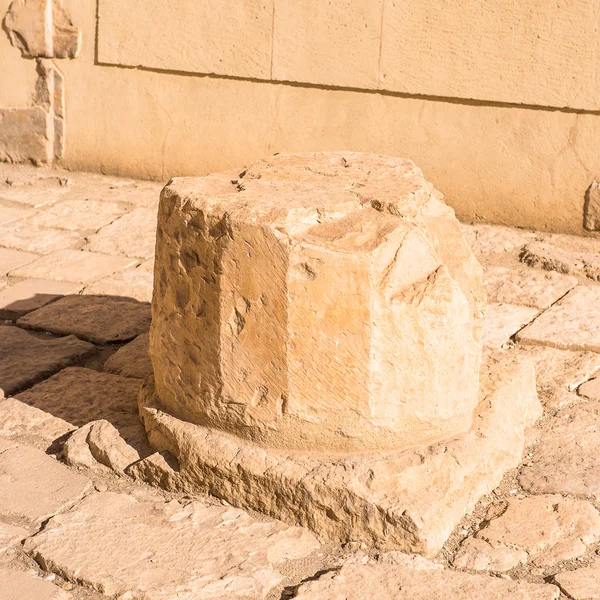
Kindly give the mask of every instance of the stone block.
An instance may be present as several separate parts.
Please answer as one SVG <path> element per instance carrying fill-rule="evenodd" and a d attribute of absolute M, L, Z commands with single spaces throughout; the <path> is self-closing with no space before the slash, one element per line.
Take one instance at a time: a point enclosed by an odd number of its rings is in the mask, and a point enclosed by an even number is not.
<path fill-rule="evenodd" d="M 178 418 L 224 430 L 267 447 L 336 451 L 397 449 L 469 430 L 478 399 L 481 334 L 485 302 L 480 267 L 463 237 L 454 215 L 410 160 L 346 152 L 302 155 L 280 155 L 253 165 L 250 169 L 195 179 L 175 179 L 164 189 L 160 205 L 150 351 L 161 408 Z"/>
<path fill-rule="evenodd" d="M 100 0 L 98 8 L 98 57 L 101 63 L 128 66 L 141 66 L 153 69 L 266 79 L 270 79 L 272 36 L 273 0 L 222 0 L 217 3 L 200 3 L 195 0 L 181 0 L 175 4 L 157 0 L 148 0 L 142 3 L 124 3 L 119 0 Z M 136 23 L 134 30 L 128 24 L 132 22 Z"/>
<path fill-rule="evenodd" d="M 584 209 L 584 226 L 587 231 L 600 231 L 600 183 L 594 181 L 587 191 L 586 194 Z"/>
<path fill-rule="evenodd" d="M 299 2 L 292 0 L 275 0 L 273 38 L 273 79 L 277 80 L 359 88 L 376 89 L 378 85 L 382 0 L 345 0 L 331 3 L 314 0 Z"/>
<path fill-rule="evenodd" d="M 40 107 L 35 106 L 28 108 L 0 108 L 0 161 L 15 162 L 32 161 L 36 163 L 43 163 L 52 159 L 52 148 L 47 136 L 47 124 L 48 114 Z"/>

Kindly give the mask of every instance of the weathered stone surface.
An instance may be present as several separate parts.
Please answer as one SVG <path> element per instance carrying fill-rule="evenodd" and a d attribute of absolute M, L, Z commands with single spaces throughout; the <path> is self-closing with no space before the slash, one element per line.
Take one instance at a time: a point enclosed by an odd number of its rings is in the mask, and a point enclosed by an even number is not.
<path fill-rule="evenodd" d="M 73 248 L 79 245 L 82 241 L 80 236 L 77 232 L 41 227 L 30 224 L 24 221 L 17 221 L 11 223 L 0 225 L 0 237 L 3 246 L 29 252 L 34 252 L 42 254 L 48 254 L 54 251 L 64 249 Z"/>
<path fill-rule="evenodd" d="M 490 304 L 487 308 L 487 312 L 484 333 L 484 345 L 491 348 L 500 348 L 507 343 L 514 334 L 534 319 L 540 310 L 525 306 L 519 306 L 507 304 Z"/>
<path fill-rule="evenodd" d="M 464 239 L 454 215 L 412 162 L 383 156 L 348 153 L 320 153 L 304 155 L 281 155 L 257 163 L 240 175 L 238 171 L 195 179 L 174 179 L 163 191 L 159 213 L 152 330 L 149 341 L 157 390 L 163 408 L 178 418 L 215 427 L 269 447 L 335 451 L 399 448 L 432 441 L 470 428 L 476 405 L 484 304 L 481 269 Z"/>
<path fill-rule="evenodd" d="M 81 41 L 81 35 L 78 29 L 74 26 L 68 11 L 63 7 L 62 2 L 50 2 L 49 8 L 47 0 L 14 0 L 11 4 L 4 20 L 4 25 L 13 45 L 19 49 L 23 57 L 32 58 L 38 57 L 51 58 L 75 58 L 78 54 Z"/>
<path fill-rule="evenodd" d="M 502 572 L 507 571 L 523 563 L 527 562 L 529 555 L 525 550 L 495 543 L 491 544 L 485 540 L 475 537 L 468 537 L 461 545 L 453 561 L 453 565 L 457 568 L 478 571 Z"/>
<path fill-rule="evenodd" d="M 511 253 L 517 256 L 522 248 L 529 242 L 535 240 L 536 236 L 535 232 L 519 229 L 496 225 L 477 224 L 475 225 L 462 225 L 463 231 L 466 231 L 473 251 L 476 255 Z"/>
<path fill-rule="evenodd" d="M 39 447 L 46 451 L 58 439 L 73 431 L 74 426 L 66 421 L 49 413 L 26 404 L 14 398 L 0 400 L 0 436 Z"/>
<path fill-rule="evenodd" d="M 579 387 L 578 391 L 579 395 L 592 400 L 596 400 L 600 401 L 600 376 L 585 383 Z"/>
<path fill-rule="evenodd" d="M 66 249 L 55 251 L 32 262 L 12 271 L 12 275 L 18 277 L 46 279 L 83 283 L 97 280 L 112 274 L 117 271 L 133 265 L 136 261 L 122 256 L 113 256 L 83 251 Z"/>
<path fill-rule="evenodd" d="M 154 255 L 156 240 L 156 210 L 147 208 L 137 208 L 103 228 L 98 233 L 91 235 L 88 239 L 89 243 L 84 249 L 108 254 L 119 254 L 131 257 L 149 258 Z"/>
<path fill-rule="evenodd" d="M 12 519 L 19 519 L 32 524 L 37 524 L 79 500 L 90 488 L 90 481 L 81 475 L 72 471 L 40 450 L 0 438 L 0 490 L 0 515 L 4 515 Z"/>
<path fill-rule="evenodd" d="M 546 309 L 577 285 L 577 279 L 556 273 L 533 270 L 517 270 L 504 267 L 490 267 L 484 270 L 484 281 L 488 302 L 506 304 L 529 306 L 541 309 Z"/>
<path fill-rule="evenodd" d="M 306 582 L 301 585 L 295 598 L 299 600 L 331 600 L 335 599 L 354 600 L 430 600 L 434 598 L 444 598 L 444 600 L 559 600 L 559 589 L 553 585 L 533 584 L 447 570 L 419 570 L 385 564 L 357 565 L 353 563 L 343 566 L 341 570 L 328 572 L 315 580 Z"/>
<path fill-rule="evenodd" d="M 568 350 L 578 350 L 600 352 L 600 329 L 598 325 L 598 308 L 600 304 L 600 286 L 579 286 L 569 292 L 566 296 L 517 334 L 517 339 L 522 342 L 545 345 Z"/>
<path fill-rule="evenodd" d="M 260 523 L 241 510 L 228 507 L 208 506 L 196 501 L 183 506 L 176 501 L 138 500 L 130 496 L 112 493 L 101 493 L 88 497 L 74 509 L 50 520 L 42 532 L 27 540 L 24 550 L 46 568 L 72 580 L 76 579 L 103 591 L 106 596 L 141 597 L 148 600 L 167 600 L 175 597 L 227 599 L 262 599 L 284 579 L 280 570 L 288 561 L 306 557 L 319 549 L 320 544 L 309 532 L 272 521 Z"/>
<path fill-rule="evenodd" d="M 151 302 L 153 289 L 153 272 L 154 260 L 150 259 L 137 266 L 139 267 L 125 269 L 103 279 L 97 281 L 87 286 L 83 293 L 93 295 L 106 295 L 126 297 L 135 299 L 141 302 Z"/>
<path fill-rule="evenodd" d="M 519 464 L 524 443 L 524 430 L 541 416 L 541 407 L 536 397 L 533 365 L 526 360 L 517 360 L 509 353 L 495 353 L 482 373 L 480 403 L 471 431 L 452 440 L 415 450 L 352 455 L 344 457 L 314 453 L 305 455 L 266 450 L 213 430 L 179 420 L 154 408 L 151 381 L 146 382 L 140 395 L 140 411 L 152 446 L 158 450 L 168 450 L 180 463 L 179 475 L 185 487 L 207 491 L 234 504 L 252 508 L 290 522 L 306 525 L 323 537 L 343 541 L 362 541 L 374 545 L 433 555 L 440 549 L 452 530 L 483 494 L 488 493 L 499 484 L 505 471 Z"/>
<path fill-rule="evenodd" d="M 15 570 L 2 568 L 0 571 L 0 600 L 69 600 L 73 597 L 71 594 L 48 581 L 42 579 L 33 574 Z"/>
<path fill-rule="evenodd" d="M 518 480 L 525 490 L 538 494 L 551 493 L 580 494 L 600 498 L 600 403 L 590 402 L 573 407 L 566 413 L 559 413 L 541 439 L 527 465 L 523 467 Z"/>
<path fill-rule="evenodd" d="M 152 373 L 152 366 L 148 352 L 149 337 L 148 334 L 142 334 L 125 346 L 121 348 L 107 360 L 103 367 L 105 371 L 128 377 L 131 377 L 143 379 Z"/>
<path fill-rule="evenodd" d="M 102 227 L 109 224 L 128 210 L 124 205 L 114 202 L 107 202 L 98 200 L 74 199 L 67 199 L 39 212 L 30 219 L 31 223 L 42 226 L 71 230 L 89 230 L 96 231 Z"/>
<path fill-rule="evenodd" d="M 539 396 L 545 405 L 551 407 L 561 407 L 577 401 L 577 395 L 574 393 L 581 385 L 600 369 L 600 354 L 592 352 L 583 352 L 562 350 L 543 346 L 518 346 L 517 353 L 534 361 L 536 373 L 536 382 Z"/>
<path fill-rule="evenodd" d="M 11 271 L 16 268 L 26 264 L 38 258 L 38 255 L 31 253 L 5 248 L 0 248 L 0 275 L 6 275 Z M 3 211 L 0 207 L 0 213 Z"/>
<path fill-rule="evenodd" d="M 539 566 L 549 566 L 584 555 L 588 546 L 597 542 L 600 538 L 600 514 L 589 502 L 555 495 L 543 495 L 510 500 L 504 512 L 489 521 L 476 535 L 493 546 L 501 545 L 526 552 L 533 563 Z"/>
<path fill-rule="evenodd" d="M 29 216 L 33 214 L 33 210 L 25 208 L 12 206 L 0 205 L 0 224 L 7 223 L 21 219 Z"/>
<path fill-rule="evenodd" d="M 596 559 L 590 566 L 572 571 L 564 571 L 558 574 L 554 577 L 555 583 L 558 584 L 565 594 L 574 600 L 600 600 L 600 560 Z"/>
<path fill-rule="evenodd" d="M 148 330 L 151 321 L 150 308 L 147 304 L 139 303 L 133 300 L 110 297 L 80 296 L 68 296 L 19 318 L 18 325 L 25 328 L 43 330 L 58 334 L 74 334 L 82 339 L 101 344 L 122 341 L 127 341 Z"/>
<path fill-rule="evenodd" d="M 600 183 L 594 181 L 588 189 L 586 193 L 586 196 L 584 208 L 584 227 L 589 231 L 600 231 Z"/>
<path fill-rule="evenodd" d="M 78 339 L 74 336 L 59 338 L 44 338 L 32 335 L 21 329 L 14 327 L 5 326 L 0 328 L 0 389 L 4 390 L 5 394 L 13 394 L 22 389 L 91 354 L 96 351 L 94 346 Z"/>
<path fill-rule="evenodd" d="M 25 538 L 29 536 L 30 532 L 24 528 L 8 524 L 0 521 L 0 553 L 4 552 L 9 548 L 15 545 Z M 2 587 L 0 583 L 0 599 L 2 592 Z"/>
<path fill-rule="evenodd" d="M 527 245 L 523 250 L 521 257 L 522 261 L 529 266 L 566 274 L 582 275 L 596 281 L 600 281 L 600 258 L 597 253 L 590 253 L 579 251 L 567 250 L 545 242 L 536 242 Z"/>
<path fill-rule="evenodd" d="M 139 450 L 139 445 L 145 438 L 137 412 L 136 399 L 140 384 L 138 380 L 78 367 L 70 367 L 17 396 L 21 401 L 63 419 L 74 426 L 83 426 L 90 422 L 105 419 L 118 429 L 122 437 Z"/>
<path fill-rule="evenodd" d="M 77 293 L 81 287 L 81 285 L 66 282 L 36 279 L 27 279 L 10 286 L 0 292 L 0 318 L 15 320 L 27 313 L 36 310 L 45 305 L 65 295 Z"/>
<path fill-rule="evenodd" d="M 118 473 L 123 473 L 128 466 L 135 462 L 140 460 L 140 455 L 135 449 L 125 442 L 123 438 L 119 435 L 119 431 L 109 422 L 105 420 L 100 420 L 93 423 L 90 429 L 87 441 L 93 456 L 97 461 Z"/>

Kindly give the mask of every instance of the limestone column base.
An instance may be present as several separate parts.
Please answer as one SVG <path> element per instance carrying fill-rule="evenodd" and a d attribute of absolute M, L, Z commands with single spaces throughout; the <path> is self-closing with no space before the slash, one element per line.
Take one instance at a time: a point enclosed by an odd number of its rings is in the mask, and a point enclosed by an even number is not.
<path fill-rule="evenodd" d="M 432 556 L 436 554 L 465 514 L 471 511 L 481 496 L 491 492 L 500 482 L 505 472 L 519 465 L 525 443 L 525 432 L 541 415 L 542 410 L 536 392 L 533 364 L 515 358 L 507 351 L 487 356 L 482 369 L 480 399 L 471 431 L 433 445 L 400 451 L 337 455 L 298 453 L 265 449 L 219 431 L 182 421 L 158 410 L 152 377 L 146 380 L 139 395 L 139 408 L 151 445 L 158 451 L 169 451 L 179 462 L 179 469 L 168 478 L 169 485 L 180 490 L 207 492 L 236 506 L 256 510 L 287 522 L 308 527 L 323 539 L 341 542 L 360 541 L 381 549 L 394 549 Z"/>

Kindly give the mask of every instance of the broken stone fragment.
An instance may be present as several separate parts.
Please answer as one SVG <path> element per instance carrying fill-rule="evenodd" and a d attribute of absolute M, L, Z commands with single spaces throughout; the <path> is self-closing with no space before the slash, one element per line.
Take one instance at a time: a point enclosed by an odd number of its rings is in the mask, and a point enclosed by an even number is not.
<path fill-rule="evenodd" d="M 63 454 L 66 463 L 72 466 L 83 467 L 102 472 L 107 468 L 122 475 L 127 467 L 140 459 L 138 452 L 123 440 L 118 431 L 112 424 L 105 420 L 98 420 L 90 423 L 80 428 L 71 435 L 64 445 Z"/>
<path fill-rule="evenodd" d="M 62 0 L 14 0 L 9 7 L 3 23 L 13 45 L 20 50 L 23 57 L 32 58 L 36 57 L 49 58 L 75 58 L 79 52 L 81 41 L 81 34 L 78 28 L 74 26 L 69 13 L 62 5 Z"/>
<path fill-rule="evenodd" d="M 176 459 L 167 451 L 152 454 L 132 464 L 125 469 L 125 473 L 137 481 L 142 481 L 169 491 L 188 491 L 188 488 L 183 480 L 178 476 L 179 466 Z"/>

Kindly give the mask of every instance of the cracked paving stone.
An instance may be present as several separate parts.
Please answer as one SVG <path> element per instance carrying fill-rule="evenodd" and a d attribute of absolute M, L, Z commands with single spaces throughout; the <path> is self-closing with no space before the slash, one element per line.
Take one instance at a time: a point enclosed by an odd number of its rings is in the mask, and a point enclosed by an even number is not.
<path fill-rule="evenodd" d="M 17 277 L 45 279 L 73 282 L 87 283 L 111 275 L 117 271 L 134 265 L 136 261 L 122 256 L 113 256 L 83 251 L 66 249 L 56 251 L 12 271 L 9 275 Z"/>
<path fill-rule="evenodd" d="M 89 243 L 84 249 L 108 254 L 119 254 L 134 257 L 148 258 L 154 255 L 155 249 L 157 221 L 156 210 L 145 208 L 137 208 L 103 228 L 97 233 L 88 238 Z"/>
<path fill-rule="evenodd" d="M 539 309 L 523 306 L 518 306 L 506 304 L 490 304 L 487 308 L 487 313 L 484 328 L 484 346 L 491 348 L 500 348 L 509 341 L 512 336 L 523 327 L 532 321 L 538 313 Z"/>
<path fill-rule="evenodd" d="M 2 568 L 0 571 L 0 600 L 70 600 L 73 596 L 52 583 L 41 578 L 32 573 Z"/>
<path fill-rule="evenodd" d="M 9 287 L 0 292 L 0 318 L 14 320 L 47 304 L 65 295 L 77 293 L 81 289 L 81 285 L 67 282 L 35 279 L 27 279 Z"/>
<path fill-rule="evenodd" d="M 600 540 L 600 513 L 587 501 L 563 497 L 559 495 L 542 495 L 508 501 L 505 511 L 498 516 L 485 521 L 483 526 L 475 535 L 475 539 L 485 543 L 467 547 L 465 554 L 470 560 L 465 560 L 465 566 L 470 567 L 480 561 L 494 563 L 498 556 L 498 549 L 504 549 L 506 567 L 511 568 L 524 558 L 528 559 L 538 566 L 551 566 L 584 555 L 588 547 Z M 491 510 L 496 511 L 495 505 Z"/>
<path fill-rule="evenodd" d="M 137 379 L 129 378 L 107 373 L 100 373 L 91 369 L 79 367 L 69 367 L 17 396 L 17 400 L 46 412 L 77 427 L 83 426 L 90 422 L 104 419 L 111 423 L 128 443 L 145 456 L 151 453 L 147 445 L 145 431 L 138 415 L 137 398 L 141 382 Z"/>
<path fill-rule="evenodd" d="M 0 238 L 2 246 L 19 250 L 43 254 L 48 254 L 54 251 L 69 248 L 73 248 L 79 246 L 83 241 L 79 233 L 71 231 L 41 227 L 22 221 L 16 221 L 16 222 L 0 225 Z"/>
<path fill-rule="evenodd" d="M 39 525 L 44 520 L 64 509 L 69 507 L 82 498 L 91 487 L 91 483 L 87 478 L 65 466 L 39 449 L 0 438 L 0 513 L 0 519 L 7 519 L 29 526 Z"/>
<path fill-rule="evenodd" d="M 145 261 L 137 267 L 123 270 L 103 279 L 97 281 L 89 285 L 84 289 L 83 293 L 93 295 L 106 295 L 132 298 L 141 302 L 151 303 L 153 291 L 153 272 L 154 260 L 150 259 Z"/>
<path fill-rule="evenodd" d="M 78 580 L 112 597 L 142 597 L 146 600 L 158 600 L 207 598 L 229 600 L 236 598 L 247 600 L 264 598 L 285 579 L 280 569 L 290 561 L 305 558 L 319 550 L 320 544 L 309 531 L 274 521 L 258 521 L 242 510 L 230 507 L 208 506 L 200 502 L 193 502 L 183 505 L 174 500 L 168 503 L 154 498 L 140 499 L 121 494 L 106 492 L 89 496 L 68 512 L 52 518 L 41 532 L 26 540 L 24 551 L 44 567 L 71 581 Z"/>
<path fill-rule="evenodd" d="M 600 352 L 600 286 L 578 286 L 517 334 L 517 339 L 524 343 L 550 346 L 567 350 L 578 350 Z"/>
<path fill-rule="evenodd" d="M 20 543 L 24 539 L 30 535 L 30 532 L 25 528 L 5 523 L 0 520 L 0 554 L 12 547 Z"/>
<path fill-rule="evenodd" d="M 13 394 L 53 374 L 67 366 L 88 356 L 96 351 L 95 346 L 71 336 L 60 338 L 55 338 L 35 336 L 19 328 L 10 326 L 2 326 L 0 330 L 0 389 L 7 395 Z"/>
<path fill-rule="evenodd" d="M 71 199 L 65 200 L 37 213 L 29 222 L 41 226 L 70 230 L 91 230 L 96 231 L 127 212 L 127 206 L 114 202 L 105 202 L 98 200 Z"/>
<path fill-rule="evenodd" d="M 539 271 L 531 269 L 523 269 L 519 270 L 502 267 L 489 267 L 484 270 L 484 279 L 485 289 L 489 303 L 497 303 L 527 306 L 542 309 L 547 308 L 576 286 L 578 282 L 576 278 L 559 274 L 554 272 Z"/>
<path fill-rule="evenodd" d="M 574 600 L 600 600 L 600 560 L 596 559 L 590 566 L 572 571 L 563 571 L 555 576 L 554 580 L 568 597 Z"/>
<path fill-rule="evenodd" d="M 0 224 L 12 222 L 29 216 L 34 214 L 34 210 L 18 207 L 2 205 L 0 208 Z"/>
<path fill-rule="evenodd" d="M 17 321 L 18 326 L 29 329 L 42 330 L 58 334 L 71 334 L 94 343 L 103 344 L 114 342 L 128 341 L 149 330 L 151 319 L 150 305 L 133 300 L 113 297 L 77 295 L 65 297 L 24 316 Z"/>
<path fill-rule="evenodd" d="M 536 494 L 580 494 L 600 499 L 600 402 L 591 402 L 577 405 L 555 416 L 533 451 L 533 455 L 519 473 L 519 482 L 526 491 Z"/>
<path fill-rule="evenodd" d="M 494 577 L 464 573 L 447 569 L 413 569 L 402 566 L 393 566 L 386 563 L 361 565 L 350 562 L 338 570 L 332 570 L 311 581 L 300 584 L 295 600 L 431 600 L 437 598 L 445 600 L 558 600 L 560 590 L 554 585 L 529 583 Z"/>
<path fill-rule="evenodd" d="M 146 333 L 139 336 L 129 343 L 121 348 L 105 362 L 104 367 L 105 371 L 128 377 L 143 379 L 147 376 L 152 373 L 152 366 L 149 354 L 149 334 Z"/>
<path fill-rule="evenodd" d="M 29 206 L 33 208 L 38 208 L 58 200 L 68 191 L 68 187 L 64 186 L 48 187 L 37 187 L 34 185 L 14 185 L 12 186 L 3 186 L 0 190 L 0 200 L 17 203 Z"/>
<path fill-rule="evenodd" d="M 0 275 L 6 275 L 14 269 L 31 262 L 40 257 L 36 254 L 30 253 L 12 249 L 4 248 L 0 248 Z"/>
<path fill-rule="evenodd" d="M 600 354 L 592 352 L 573 351 L 563 350 L 545 346 L 524 346 L 520 345 L 514 350 L 525 358 L 533 359 L 535 365 L 537 389 L 540 398 L 546 406 L 558 408 L 582 401 L 575 392 L 580 385 L 579 394 L 584 385 L 600 368 Z"/>

